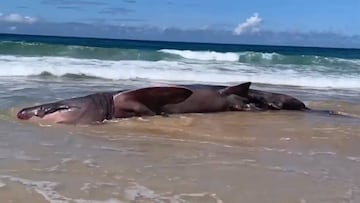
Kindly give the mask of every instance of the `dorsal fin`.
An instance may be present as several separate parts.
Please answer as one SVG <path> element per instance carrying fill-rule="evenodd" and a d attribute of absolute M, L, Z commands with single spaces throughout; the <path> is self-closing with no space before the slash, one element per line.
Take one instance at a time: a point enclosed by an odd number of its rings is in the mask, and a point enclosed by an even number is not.
<path fill-rule="evenodd" d="M 234 94 L 242 97 L 246 97 L 248 96 L 249 88 L 251 84 L 251 82 L 248 82 L 244 83 L 234 86 L 227 87 L 218 91 L 222 95 L 229 95 Z"/>

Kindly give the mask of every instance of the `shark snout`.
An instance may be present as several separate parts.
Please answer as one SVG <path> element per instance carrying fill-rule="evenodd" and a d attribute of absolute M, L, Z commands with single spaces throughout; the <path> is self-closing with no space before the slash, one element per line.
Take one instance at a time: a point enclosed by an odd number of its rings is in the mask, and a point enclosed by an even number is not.
<path fill-rule="evenodd" d="M 27 120 L 35 116 L 38 117 L 42 118 L 43 117 L 53 108 L 52 105 L 42 105 L 38 106 L 25 108 L 21 110 L 17 113 L 17 117 L 20 119 L 25 120 Z"/>
<path fill-rule="evenodd" d="M 34 116 L 36 116 L 36 112 L 35 112 L 31 110 L 24 109 L 22 110 L 17 113 L 17 117 L 22 120 L 27 120 Z"/>

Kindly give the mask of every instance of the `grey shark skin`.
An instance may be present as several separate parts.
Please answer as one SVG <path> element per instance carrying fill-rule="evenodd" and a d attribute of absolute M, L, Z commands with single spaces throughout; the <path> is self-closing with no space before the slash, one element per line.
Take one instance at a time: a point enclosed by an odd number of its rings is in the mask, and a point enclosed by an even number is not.
<path fill-rule="evenodd" d="M 191 90 L 181 87 L 150 87 L 133 90 L 120 92 L 109 92 L 97 93 L 81 97 L 74 98 L 25 108 L 21 110 L 17 113 L 17 117 L 22 120 L 31 120 L 35 121 L 40 119 L 52 123 L 77 124 L 90 124 L 100 122 L 114 118 L 123 118 L 135 116 L 150 116 L 162 113 L 159 110 L 162 105 L 175 103 L 183 101 L 192 94 Z"/>
<path fill-rule="evenodd" d="M 250 103 L 254 103 L 257 106 L 262 109 L 279 110 L 310 110 L 303 102 L 291 96 L 284 94 L 270 92 L 252 89 L 249 92 L 248 98 Z"/>
<path fill-rule="evenodd" d="M 290 110 L 301 111 L 323 115 L 328 116 L 337 116 L 345 118 L 354 118 L 354 117 L 347 115 L 343 113 L 331 110 L 326 110 L 312 109 L 306 106 L 303 102 L 296 98 L 286 94 L 276 93 L 254 89 L 249 89 L 248 95 L 238 95 L 244 98 L 244 102 L 248 104 L 244 110 L 251 111 L 279 110 Z M 210 89 L 216 91 L 226 88 L 226 86 L 220 85 L 190 84 L 192 85 L 180 85 L 194 91 L 201 89 Z"/>
<path fill-rule="evenodd" d="M 18 112 L 17 117 L 22 120 L 34 120 L 38 119 L 47 121 L 51 123 L 78 124 L 86 124 L 94 122 L 100 122 L 106 119 L 111 119 L 113 116 L 113 95 L 110 93 L 97 93 L 81 97 L 73 98 L 59 101 L 26 108 L 23 109 Z"/>
<path fill-rule="evenodd" d="M 248 98 L 250 103 L 254 103 L 257 108 L 264 110 L 289 110 L 302 111 L 306 112 L 313 113 L 325 116 L 336 116 L 338 117 L 356 119 L 355 117 L 339 112 L 331 110 L 313 109 L 306 106 L 303 102 L 296 98 L 289 95 L 283 94 L 264 91 L 252 89 L 250 88 Z"/>
<path fill-rule="evenodd" d="M 303 102 L 291 96 L 284 94 L 270 92 L 259 90 L 253 89 L 249 89 L 247 95 L 237 95 L 243 97 L 244 97 L 248 104 L 252 104 L 255 108 L 251 110 L 310 110 Z M 228 86 L 216 85 L 192 84 L 194 85 L 180 85 L 190 89 L 193 91 L 201 89 L 210 89 L 216 91 L 226 88 Z"/>
<path fill-rule="evenodd" d="M 176 104 L 169 104 L 162 107 L 161 111 L 167 114 L 184 113 L 205 113 L 227 111 L 241 111 L 247 108 L 246 102 L 247 103 L 245 96 L 248 96 L 249 87 L 251 83 L 247 82 L 234 86 L 218 88 L 195 88 L 192 86 L 184 86 L 190 89 L 194 93 L 184 101 Z"/>

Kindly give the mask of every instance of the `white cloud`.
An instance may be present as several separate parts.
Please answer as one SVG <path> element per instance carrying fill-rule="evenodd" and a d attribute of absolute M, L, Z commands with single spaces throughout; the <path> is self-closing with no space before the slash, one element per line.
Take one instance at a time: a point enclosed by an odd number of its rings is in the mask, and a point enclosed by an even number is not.
<path fill-rule="evenodd" d="M 32 24 L 38 21 L 38 18 L 29 16 L 23 16 L 19 14 L 15 13 L 4 15 L 6 14 L 0 13 L 0 20 L 1 22 L 14 23 L 21 23 Z"/>
<path fill-rule="evenodd" d="M 10 29 L 9 30 L 13 31 L 17 29 L 17 27 L 16 26 L 12 26 L 8 28 Z"/>
<path fill-rule="evenodd" d="M 259 25 L 261 24 L 262 20 L 262 18 L 260 18 L 258 13 L 254 13 L 251 17 L 247 18 L 245 22 L 239 24 L 233 31 L 235 35 L 240 35 L 244 33 L 253 32 L 257 32 L 260 30 Z"/>

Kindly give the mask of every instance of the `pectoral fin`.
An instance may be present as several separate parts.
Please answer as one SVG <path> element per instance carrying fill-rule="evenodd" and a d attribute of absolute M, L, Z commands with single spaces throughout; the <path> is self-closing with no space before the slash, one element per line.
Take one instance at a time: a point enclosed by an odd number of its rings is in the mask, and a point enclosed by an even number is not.
<path fill-rule="evenodd" d="M 119 118 L 120 117 L 132 117 L 130 116 L 124 116 L 125 111 L 129 112 L 132 111 L 134 115 L 139 115 L 137 116 L 146 115 L 160 114 L 161 107 L 167 104 L 175 104 L 183 101 L 189 97 L 192 93 L 192 91 L 186 88 L 182 87 L 167 87 L 153 87 L 143 88 L 125 92 L 122 92 L 114 96 L 114 100 L 115 116 Z"/>

